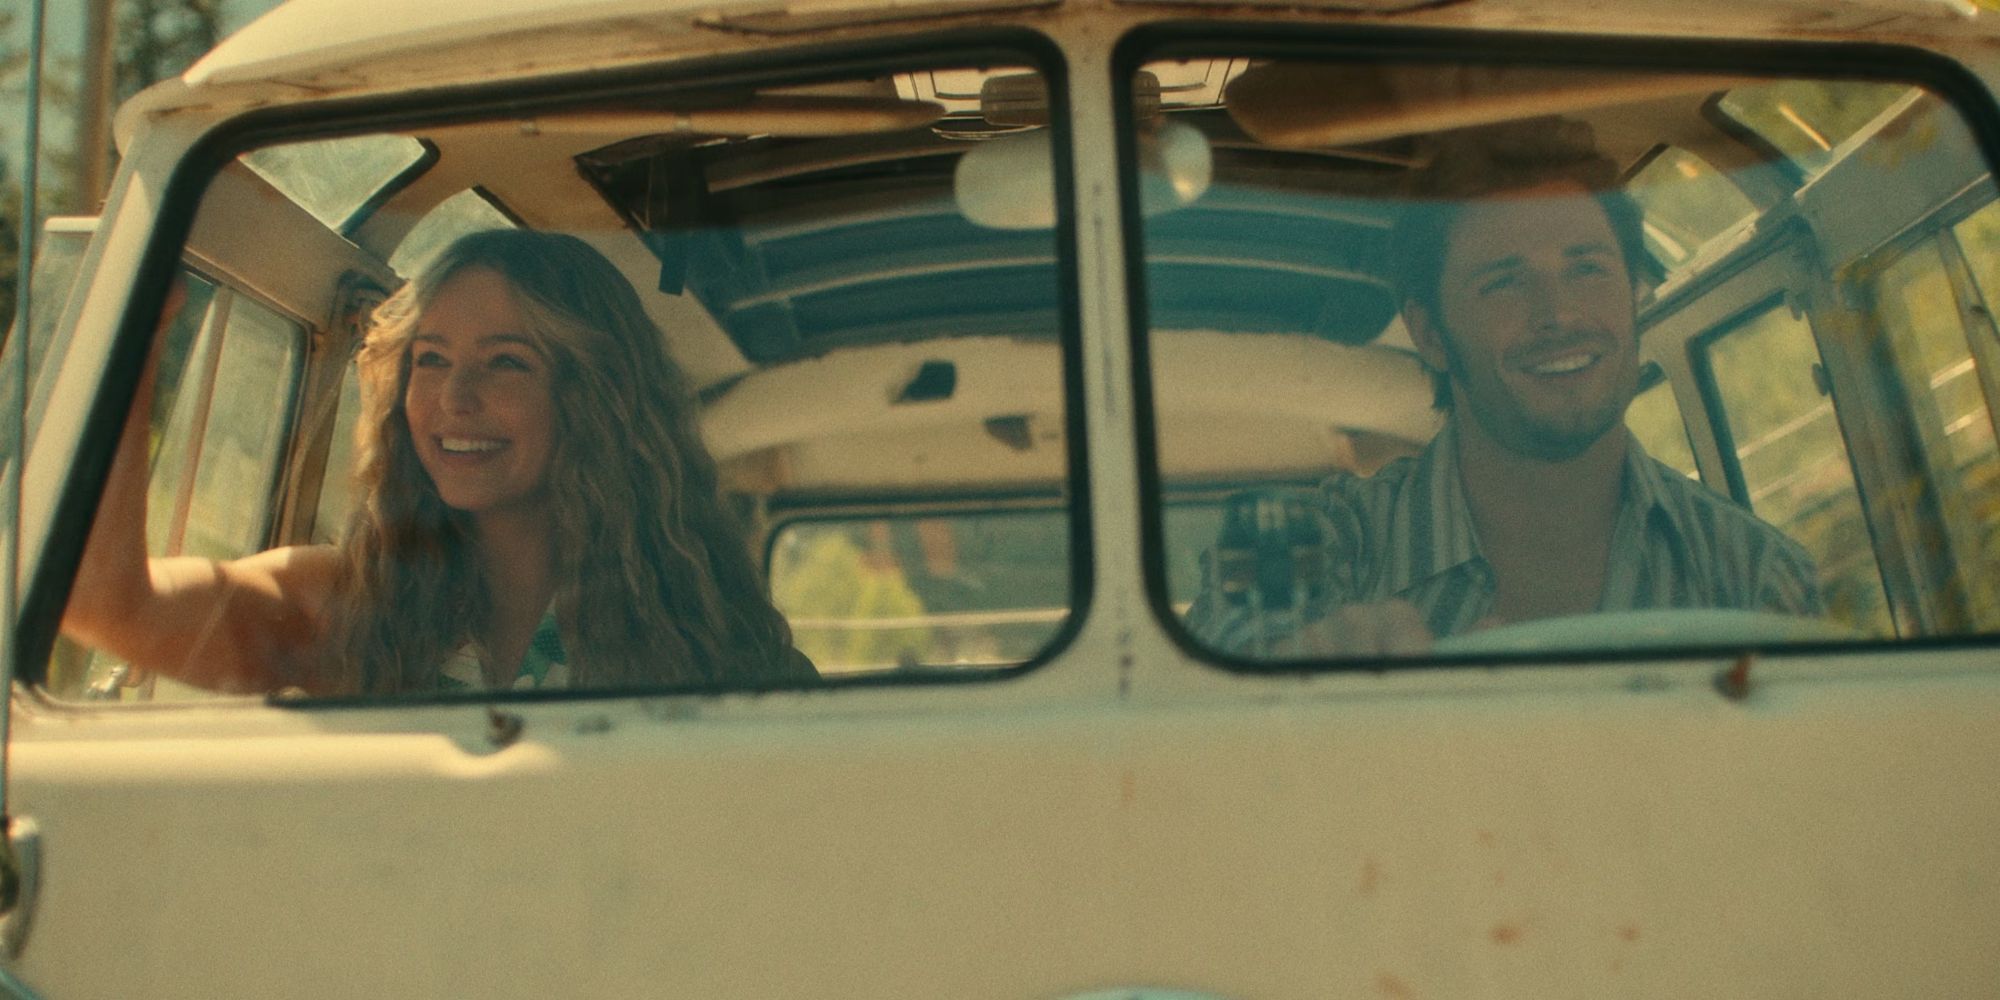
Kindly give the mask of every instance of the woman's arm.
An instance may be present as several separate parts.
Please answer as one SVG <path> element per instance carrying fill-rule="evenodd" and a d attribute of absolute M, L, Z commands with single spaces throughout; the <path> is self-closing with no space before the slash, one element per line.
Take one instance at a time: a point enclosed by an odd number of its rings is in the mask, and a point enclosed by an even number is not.
<path fill-rule="evenodd" d="M 227 562 L 192 557 L 149 559 L 146 549 L 149 426 L 154 400 L 161 336 L 157 338 L 125 425 L 62 623 L 62 632 L 79 642 L 127 660 L 135 666 L 206 688 L 262 692 L 292 682 L 322 632 L 322 619 L 339 567 L 338 552 L 325 546 L 278 549 Z M 178 311 L 185 296 L 177 286 L 163 312 L 162 331 Z"/>

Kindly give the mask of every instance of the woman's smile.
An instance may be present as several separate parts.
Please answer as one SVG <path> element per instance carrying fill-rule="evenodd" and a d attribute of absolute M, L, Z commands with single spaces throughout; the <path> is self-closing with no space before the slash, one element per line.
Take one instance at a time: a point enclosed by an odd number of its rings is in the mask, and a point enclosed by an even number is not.
<path fill-rule="evenodd" d="M 411 342 L 405 409 L 419 459 L 447 506 L 477 514 L 543 502 L 554 435 L 554 410 L 548 362 L 533 338 L 511 287 L 496 272 L 473 267 L 444 282 Z"/>

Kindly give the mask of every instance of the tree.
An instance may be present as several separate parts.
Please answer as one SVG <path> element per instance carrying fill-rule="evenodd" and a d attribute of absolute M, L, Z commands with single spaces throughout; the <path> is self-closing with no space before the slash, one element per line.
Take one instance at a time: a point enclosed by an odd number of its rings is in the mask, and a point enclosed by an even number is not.
<path fill-rule="evenodd" d="M 181 73 L 221 40 L 223 0 L 123 0 L 119 8 L 117 39 L 117 102 L 121 103 L 152 83 Z"/>
<path fill-rule="evenodd" d="M 12 145 L 0 145 L 0 331 L 4 331 L 13 321 L 18 286 L 19 230 L 23 199 L 19 182 L 13 178 L 11 168 Z M 15 81 L 25 68 L 28 54 L 25 49 L 18 50 L 11 47 L 0 48 L 0 81 L 5 81 L 8 91 L 15 89 Z M 13 11 L 0 11 L 0 39 L 11 37 L 16 15 Z M 11 144 L 19 139 L 12 128 L 0 127 L 0 144 Z"/>
<path fill-rule="evenodd" d="M 0 151 L 0 329 L 5 329 L 13 323 L 18 290 L 19 232 L 22 195 L 19 183 L 11 176 L 10 162 L 4 151 Z"/>

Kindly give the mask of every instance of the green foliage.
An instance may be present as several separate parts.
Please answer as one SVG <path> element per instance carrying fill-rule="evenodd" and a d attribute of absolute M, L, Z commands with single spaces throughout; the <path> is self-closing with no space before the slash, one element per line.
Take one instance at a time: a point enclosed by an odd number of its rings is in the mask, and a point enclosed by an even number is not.
<path fill-rule="evenodd" d="M 895 563 L 872 558 L 843 530 L 811 532 L 790 568 L 774 576 L 779 584 L 773 596 L 778 607 L 794 620 L 861 621 L 920 617 L 926 609 Z M 927 658 L 931 643 L 930 629 L 920 627 L 888 629 L 862 628 L 796 628 L 795 645 L 824 670 L 922 663 Z"/>
<path fill-rule="evenodd" d="M 223 0 L 123 0 L 118 9 L 116 52 L 116 101 L 122 102 L 150 84 L 182 73 L 222 38 Z"/>

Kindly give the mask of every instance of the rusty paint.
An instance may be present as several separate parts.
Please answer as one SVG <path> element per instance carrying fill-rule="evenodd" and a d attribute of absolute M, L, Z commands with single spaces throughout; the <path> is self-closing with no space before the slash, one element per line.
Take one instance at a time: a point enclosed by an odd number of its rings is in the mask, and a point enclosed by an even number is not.
<path fill-rule="evenodd" d="M 1512 945 L 1520 941 L 1524 933 L 1523 929 L 1517 924 L 1499 923 L 1494 925 L 1490 932 L 1491 939 L 1497 945 L 1505 946 Z"/>
<path fill-rule="evenodd" d="M 1416 993 L 1402 979 L 1388 972 L 1383 972 L 1378 975 L 1376 983 L 1377 989 L 1382 995 L 1400 1000 L 1414 1000 Z"/>
<path fill-rule="evenodd" d="M 1136 801 L 1136 776 L 1134 772 L 1128 769 L 1121 773 L 1120 782 L 1120 800 L 1122 806 L 1131 807 Z"/>
<path fill-rule="evenodd" d="M 1497 836 L 1491 831 L 1482 829 L 1476 832 L 1477 839 L 1481 846 L 1492 848 L 1497 845 Z"/>
<path fill-rule="evenodd" d="M 1358 890 L 1361 895 L 1371 897 L 1375 895 L 1379 887 L 1381 867 L 1378 861 L 1373 858 L 1369 858 L 1363 864 L 1358 886 Z"/>
<path fill-rule="evenodd" d="M 1739 702 L 1745 700 L 1750 692 L 1750 671 L 1755 655 L 1746 653 L 1737 659 L 1733 665 L 1716 676 L 1715 685 L 1719 693 L 1729 700 Z"/>
<path fill-rule="evenodd" d="M 1636 943 L 1641 935 L 1640 928 L 1633 924 L 1625 924 L 1617 928 L 1617 935 L 1621 941 L 1629 943 Z"/>
<path fill-rule="evenodd" d="M 1505 886 L 1507 879 L 1507 873 L 1503 870 L 1494 872 L 1493 877 L 1493 884 L 1496 886 Z"/>
<path fill-rule="evenodd" d="M 489 707 L 487 736 L 490 744 L 496 749 L 503 749 L 517 741 L 524 727 L 524 720 L 520 715 Z"/>

